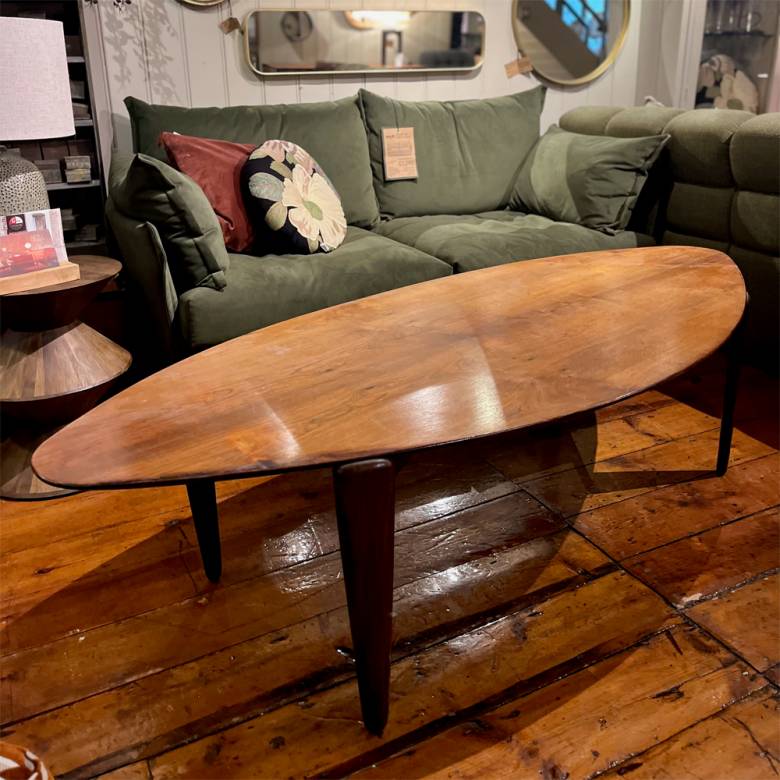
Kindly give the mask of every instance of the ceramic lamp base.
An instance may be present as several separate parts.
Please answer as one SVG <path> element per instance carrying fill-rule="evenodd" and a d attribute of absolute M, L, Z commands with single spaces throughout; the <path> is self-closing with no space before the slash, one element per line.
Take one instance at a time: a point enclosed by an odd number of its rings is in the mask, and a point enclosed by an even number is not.
<path fill-rule="evenodd" d="M 50 208 L 45 182 L 41 173 L 33 163 L 20 156 L 0 146 L 0 215 L 20 214 L 25 212 Z"/>

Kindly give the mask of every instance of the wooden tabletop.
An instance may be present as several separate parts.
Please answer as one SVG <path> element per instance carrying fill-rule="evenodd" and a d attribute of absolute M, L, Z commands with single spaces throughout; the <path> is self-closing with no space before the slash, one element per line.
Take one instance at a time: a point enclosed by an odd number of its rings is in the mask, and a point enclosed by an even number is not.
<path fill-rule="evenodd" d="M 0 296 L 0 317 L 3 327 L 26 332 L 48 330 L 61 327 L 77 319 L 89 304 L 121 270 L 121 263 L 108 257 L 88 255 L 70 256 L 69 261 L 79 264 L 80 278 L 75 280 Z"/>
<path fill-rule="evenodd" d="M 5 299 L 26 297 L 51 294 L 89 285 L 107 282 L 118 274 L 122 267 L 120 262 L 111 258 L 95 255 L 79 255 L 68 257 L 69 261 L 78 265 L 80 270 L 80 277 L 77 279 L 52 285 L 17 292 L 1 296 Z"/>
<path fill-rule="evenodd" d="M 197 478 L 214 478 L 297 469 L 401 452 L 522 428 L 610 403 L 646 389 L 696 363 L 722 344 L 740 320 L 745 303 L 745 287 L 739 270 L 727 256 L 714 250 L 690 247 L 657 247 L 580 254 L 514 263 L 410 286 L 309 314 L 259 330 L 182 361 L 122 392 L 54 435 L 34 453 L 33 466 L 42 478 L 57 485 L 82 488 L 175 483 Z"/>

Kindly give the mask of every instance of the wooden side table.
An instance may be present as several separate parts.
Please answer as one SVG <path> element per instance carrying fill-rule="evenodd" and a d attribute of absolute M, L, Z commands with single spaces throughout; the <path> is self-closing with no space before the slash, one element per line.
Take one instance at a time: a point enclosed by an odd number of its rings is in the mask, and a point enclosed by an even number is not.
<path fill-rule="evenodd" d="M 32 472 L 30 461 L 34 449 L 59 427 L 81 415 L 97 403 L 110 387 L 130 367 L 131 357 L 127 351 L 78 319 L 83 310 L 121 269 L 119 261 L 99 256 L 76 256 L 68 259 L 80 265 L 81 277 L 77 280 L 0 297 L 0 407 L 2 418 L 2 451 L 0 455 L 0 497 L 19 499 L 38 499 L 64 495 L 72 491 L 56 488 L 41 481 Z"/>

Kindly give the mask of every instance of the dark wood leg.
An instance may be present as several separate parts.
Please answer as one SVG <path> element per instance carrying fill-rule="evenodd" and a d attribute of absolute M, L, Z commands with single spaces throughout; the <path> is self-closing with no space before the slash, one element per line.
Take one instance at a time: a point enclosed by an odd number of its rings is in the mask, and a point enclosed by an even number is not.
<path fill-rule="evenodd" d="M 213 582 L 218 582 L 222 572 L 221 549 L 218 514 L 215 489 L 215 484 L 213 480 L 197 480 L 186 483 L 186 487 L 205 573 L 208 579 Z"/>
<path fill-rule="evenodd" d="M 372 733 L 380 737 L 387 721 L 389 704 L 390 657 L 392 635 L 392 610 L 395 497 L 395 467 L 388 459 L 374 459 L 342 465 L 334 470 L 334 485 L 342 561 L 362 712 L 365 726 Z"/>
<path fill-rule="evenodd" d="M 717 476 L 723 476 L 727 471 L 733 435 L 734 417 L 741 365 L 742 337 L 744 326 L 744 318 L 732 334 L 725 348 L 727 359 L 724 396 L 716 468 Z"/>

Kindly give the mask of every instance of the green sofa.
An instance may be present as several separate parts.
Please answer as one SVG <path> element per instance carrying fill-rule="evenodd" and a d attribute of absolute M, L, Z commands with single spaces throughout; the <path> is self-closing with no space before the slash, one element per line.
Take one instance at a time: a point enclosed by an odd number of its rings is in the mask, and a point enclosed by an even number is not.
<path fill-rule="evenodd" d="M 150 368 L 269 324 L 335 304 L 417 282 L 509 262 L 575 252 L 666 243 L 711 246 L 729 253 L 743 270 L 751 296 L 748 344 L 752 353 L 768 364 L 776 363 L 780 274 L 780 199 L 777 172 L 780 168 L 780 114 L 759 116 L 732 110 L 685 111 L 651 106 L 638 108 L 582 107 L 563 115 L 560 127 L 578 133 L 624 137 L 668 133 L 671 138 L 639 198 L 627 229 L 612 234 L 507 209 L 513 182 L 536 137 L 544 90 L 540 87 L 518 95 L 482 101 L 404 103 L 361 92 L 354 98 L 319 104 L 192 109 L 154 106 L 128 98 L 135 151 L 166 160 L 157 140 L 162 130 L 256 144 L 270 138 L 284 138 L 303 145 L 325 169 L 341 196 L 349 225 L 345 243 L 331 253 L 310 255 L 231 255 L 223 290 L 210 287 L 176 288 L 159 227 L 120 208 L 111 192 L 127 171 L 128 159 L 116 154 L 110 176 L 106 219 L 121 251 L 140 353 Z M 385 183 L 381 166 L 381 126 L 415 126 L 419 180 Z"/>

